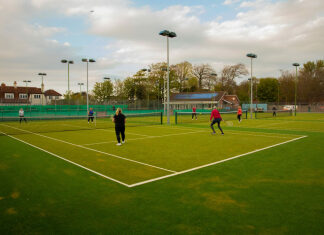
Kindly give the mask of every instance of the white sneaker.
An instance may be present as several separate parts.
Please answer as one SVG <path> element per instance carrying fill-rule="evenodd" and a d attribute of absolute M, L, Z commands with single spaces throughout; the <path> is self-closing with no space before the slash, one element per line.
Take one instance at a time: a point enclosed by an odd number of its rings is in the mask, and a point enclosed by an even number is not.
<path fill-rule="evenodd" d="M 126 143 L 124 142 L 126 141 L 122 141 L 122 144 Z"/>
<path fill-rule="evenodd" d="M 115 144 L 118 146 L 119 146 L 123 145 L 120 143 Z"/>

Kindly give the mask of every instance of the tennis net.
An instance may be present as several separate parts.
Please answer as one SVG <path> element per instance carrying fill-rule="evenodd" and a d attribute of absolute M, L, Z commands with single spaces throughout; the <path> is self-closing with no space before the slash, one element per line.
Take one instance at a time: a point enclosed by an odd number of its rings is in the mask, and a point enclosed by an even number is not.
<path fill-rule="evenodd" d="M 212 112 L 196 112 L 195 114 L 192 112 L 175 112 L 175 124 L 192 123 L 208 123 L 210 119 L 211 113 Z M 220 112 L 221 116 L 224 121 L 235 120 L 237 119 L 237 111 L 229 111 L 227 112 Z M 243 119 L 247 119 L 247 112 L 245 109 L 243 112 L 242 110 L 242 114 L 241 118 Z"/>
<path fill-rule="evenodd" d="M 255 113 L 255 117 L 256 119 L 269 118 L 283 117 L 292 116 L 292 110 L 277 110 L 273 111 L 269 110 L 270 111 L 256 111 Z"/>
<path fill-rule="evenodd" d="M 57 116 L 27 117 L 21 119 L 20 117 L 6 117 L 0 118 L 0 135 L 16 135 L 20 134 L 41 133 L 59 132 L 70 131 L 93 130 L 99 129 L 114 128 L 114 124 L 112 120 L 113 115 L 103 115 L 101 116 L 94 116 L 93 119 L 88 121 L 88 116 Z M 126 115 L 126 127 L 146 126 L 153 125 L 157 125 L 162 124 L 162 117 L 163 117 L 161 112 L 156 112 L 152 113 L 148 113 L 130 114 Z"/>

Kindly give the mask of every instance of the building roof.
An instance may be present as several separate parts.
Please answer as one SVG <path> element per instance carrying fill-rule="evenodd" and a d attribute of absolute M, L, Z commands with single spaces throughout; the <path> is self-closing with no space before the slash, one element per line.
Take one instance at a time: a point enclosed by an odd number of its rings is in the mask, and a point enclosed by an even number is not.
<path fill-rule="evenodd" d="M 44 92 L 45 96 L 62 96 L 62 95 L 54 90 L 50 89 L 51 90 L 47 90 Z"/>
<path fill-rule="evenodd" d="M 229 103 L 232 104 L 239 104 L 240 102 L 237 96 L 235 95 L 224 95 L 223 99 L 224 101 Z"/>
<path fill-rule="evenodd" d="M 2 83 L 0 87 L 0 93 L 14 93 L 35 94 L 42 94 L 41 88 L 33 87 L 29 87 L 7 86 L 3 83 Z"/>
<path fill-rule="evenodd" d="M 222 91 L 218 91 L 220 92 L 197 92 L 179 93 L 175 93 L 171 95 L 170 100 L 174 102 L 177 101 L 219 101 L 223 97 L 226 92 Z"/>

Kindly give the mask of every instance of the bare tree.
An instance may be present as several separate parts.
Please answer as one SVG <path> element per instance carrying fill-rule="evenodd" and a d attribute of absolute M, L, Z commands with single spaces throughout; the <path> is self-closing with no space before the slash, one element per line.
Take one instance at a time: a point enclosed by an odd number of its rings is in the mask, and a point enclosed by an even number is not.
<path fill-rule="evenodd" d="M 229 65 L 224 67 L 221 73 L 220 82 L 219 80 L 221 90 L 227 91 L 228 93 L 232 93 L 235 91 L 236 85 L 235 79 L 238 78 L 243 75 L 247 75 L 249 73 L 248 72 L 244 64 L 238 63 L 240 64 L 233 65 Z"/>
<path fill-rule="evenodd" d="M 197 78 L 198 82 L 198 87 L 200 90 L 203 89 L 203 82 L 210 77 L 212 73 L 215 73 L 211 66 L 208 64 L 202 64 L 200 65 L 196 65 L 194 66 L 192 71 L 193 75 Z"/>

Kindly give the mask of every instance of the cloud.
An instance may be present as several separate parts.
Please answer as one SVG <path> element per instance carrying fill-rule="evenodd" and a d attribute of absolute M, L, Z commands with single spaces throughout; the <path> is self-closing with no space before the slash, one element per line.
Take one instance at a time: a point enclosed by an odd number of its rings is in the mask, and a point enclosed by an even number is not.
<path fill-rule="evenodd" d="M 177 32 L 178 37 L 170 39 L 170 57 L 171 63 L 177 63 L 185 60 L 194 63 L 211 63 L 219 71 L 223 65 L 242 62 L 248 65 L 249 61 L 245 56 L 249 51 L 258 54 L 258 58 L 255 62 L 255 74 L 260 77 L 278 75 L 279 70 L 295 61 L 302 63 L 311 60 L 321 59 L 324 53 L 322 43 L 324 36 L 324 2 L 320 0 L 305 1 L 295 0 L 278 1 L 262 0 L 253 0 L 247 1 L 229 0 L 223 1 L 224 5 L 239 3 L 236 16 L 231 18 L 219 16 L 210 21 L 202 20 L 204 15 L 209 9 L 203 5 L 192 6 L 178 5 L 173 5 L 157 10 L 147 5 L 138 7 L 135 1 L 121 0 L 95 0 L 91 1 L 79 0 L 68 0 L 58 3 L 53 0 L 38 0 L 26 1 L 12 0 L 0 4 L 0 60 L 4 61 L 0 76 L 10 80 L 19 78 L 43 70 L 54 77 L 47 76 L 48 82 L 53 79 L 52 85 L 66 89 L 66 66 L 59 63 L 60 59 L 65 58 L 80 61 L 81 56 L 90 55 L 96 57 L 97 63 L 91 65 L 90 79 L 91 85 L 96 81 L 100 81 L 103 75 L 108 73 L 126 76 L 149 64 L 166 60 L 166 38 L 158 35 L 159 31 L 166 29 Z M 41 19 L 49 18 L 55 23 L 55 19 L 70 21 L 76 21 L 83 26 L 78 33 L 81 38 L 61 38 L 62 35 L 75 36 L 70 31 L 74 24 L 64 27 L 44 24 Z M 85 77 L 85 65 L 79 62 L 71 66 L 71 79 L 75 84 Z M 221 5 L 216 7 L 225 7 Z"/>
<path fill-rule="evenodd" d="M 242 0 L 225 0 L 223 3 L 223 5 L 229 5 L 240 2 Z"/>

